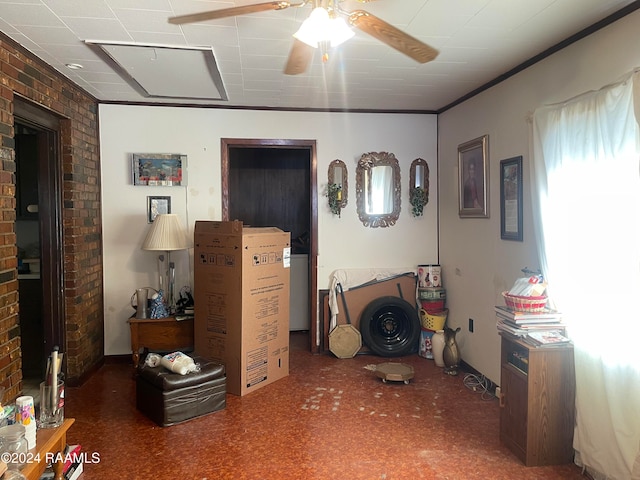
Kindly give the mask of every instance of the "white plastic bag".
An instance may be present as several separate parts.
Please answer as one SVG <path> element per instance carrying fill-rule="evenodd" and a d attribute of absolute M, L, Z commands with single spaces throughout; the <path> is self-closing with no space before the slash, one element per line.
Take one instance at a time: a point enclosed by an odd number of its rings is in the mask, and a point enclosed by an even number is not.
<path fill-rule="evenodd" d="M 178 351 L 163 356 L 160 363 L 164 367 L 173 372 L 181 375 L 185 375 L 191 372 L 199 371 L 199 365 L 196 364 L 192 358 L 185 354 Z"/>
<path fill-rule="evenodd" d="M 162 357 L 158 354 L 154 353 L 150 353 L 146 356 L 145 361 L 145 365 L 149 367 L 156 367 L 160 365 L 161 363 L 161 359 Z"/>
<path fill-rule="evenodd" d="M 534 296 L 541 296 L 544 294 L 546 287 L 546 283 L 540 280 L 540 277 L 536 276 L 532 276 L 530 277 L 520 278 L 516 280 L 513 286 L 508 293 L 511 295 L 527 297 Z"/>

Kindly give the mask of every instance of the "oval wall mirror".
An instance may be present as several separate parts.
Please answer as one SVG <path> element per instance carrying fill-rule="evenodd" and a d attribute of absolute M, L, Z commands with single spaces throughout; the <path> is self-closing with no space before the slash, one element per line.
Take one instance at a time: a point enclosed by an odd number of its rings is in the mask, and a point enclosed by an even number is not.
<path fill-rule="evenodd" d="M 392 153 L 382 152 L 371 152 L 362 155 L 357 165 L 356 172 L 356 197 L 358 215 L 363 224 L 368 227 L 385 227 L 392 226 L 398 220 L 401 206 L 401 191 L 400 170 L 398 161 Z"/>
<path fill-rule="evenodd" d="M 340 216 L 341 209 L 346 207 L 348 198 L 348 192 L 347 169 L 346 164 L 337 158 L 330 163 L 328 171 L 328 182 L 327 193 L 329 206 L 332 213 Z"/>

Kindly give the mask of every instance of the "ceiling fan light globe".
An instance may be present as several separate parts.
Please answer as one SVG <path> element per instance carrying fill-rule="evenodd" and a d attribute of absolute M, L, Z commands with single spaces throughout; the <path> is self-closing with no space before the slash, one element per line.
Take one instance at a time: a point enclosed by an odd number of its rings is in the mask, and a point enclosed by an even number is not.
<path fill-rule="evenodd" d="M 353 36 L 354 32 L 348 27 L 344 19 L 340 17 L 331 18 L 330 14 L 325 8 L 317 7 L 312 11 L 310 15 L 302 24 L 299 29 L 293 36 L 297 39 L 306 44 L 318 49 L 320 42 L 329 42 L 332 47 L 339 45 Z"/>
<path fill-rule="evenodd" d="M 293 34 L 293 37 L 310 46 L 314 48 L 318 48 L 318 42 L 314 33 L 305 28 L 303 24 L 297 32 Z"/>
<path fill-rule="evenodd" d="M 329 39 L 333 48 L 343 43 L 353 37 L 355 33 L 347 24 L 343 17 L 337 17 L 330 20 L 330 30 Z"/>
<path fill-rule="evenodd" d="M 313 9 L 310 15 L 302 24 L 298 31 L 293 36 L 299 40 L 314 48 L 318 48 L 318 41 L 323 40 L 330 20 L 327 10 L 321 7 L 318 7 Z"/>

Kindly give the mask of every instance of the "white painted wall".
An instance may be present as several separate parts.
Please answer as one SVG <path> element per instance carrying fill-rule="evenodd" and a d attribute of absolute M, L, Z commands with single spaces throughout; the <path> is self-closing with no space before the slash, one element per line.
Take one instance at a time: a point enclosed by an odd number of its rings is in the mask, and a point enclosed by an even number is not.
<path fill-rule="evenodd" d="M 501 292 L 511 287 L 523 267 L 539 268 L 533 234 L 530 188 L 529 124 L 526 119 L 537 107 L 565 100 L 586 91 L 598 89 L 617 80 L 626 73 L 640 66 L 640 51 L 631 47 L 640 43 L 640 12 L 636 12 L 608 27 L 572 45 L 489 90 L 440 115 L 438 121 L 440 201 L 440 257 L 447 289 L 447 299 L 450 310 L 449 324 L 463 328 L 457 337 L 463 360 L 498 384 L 500 377 L 500 344 L 495 325 L 494 304 L 503 304 Z M 489 134 L 490 219 L 460 219 L 458 215 L 457 158 L 457 145 L 485 134 Z M 523 155 L 524 167 L 524 242 L 504 241 L 500 239 L 499 164 L 502 159 Z M 474 333 L 468 332 L 468 317 L 475 320 Z M 597 191 L 594 186 L 592 201 L 597 201 Z"/>
<path fill-rule="evenodd" d="M 178 214 L 192 236 L 195 220 L 221 220 L 221 138 L 314 139 L 317 143 L 319 207 L 319 259 L 318 288 L 328 288 L 329 274 L 338 268 L 407 267 L 438 262 L 437 189 L 437 124 L 435 115 L 278 112 L 142 106 L 100 105 L 101 171 L 102 179 L 105 319 L 105 355 L 116 355 L 130 353 L 129 327 L 125 320 L 135 311 L 128 305 L 135 288 L 145 286 L 157 287 L 157 269 L 156 254 L 139 249 L 149 227 L 146 221 L 147 195 L 171 195 L 173 212 Z M 374 151 L 393 152 L 400 162 L 402 181 L 402 209 L 399 221 L 392 228 L 365 228 L 357 217 L 355 196 L 355 165 L 361 154 Z M 131 153 L 178 153 L 187 155 L 187 186 L 175 187 L 133 186 L 131 178 Z M 429 203 L 422 218 L 411 217 L 408 199 L 409 166 L 415 158 L 423 158 L 429 163 L 431 190 Z M 340 219 L 329 211 L 325 196 L 328 164 L 335 159 L 342 159 L 348 167 L 349 193 L 348 204 Z M 177 265 L 177 286 L 192 284 L 192 251 L 171 254 Z"/>

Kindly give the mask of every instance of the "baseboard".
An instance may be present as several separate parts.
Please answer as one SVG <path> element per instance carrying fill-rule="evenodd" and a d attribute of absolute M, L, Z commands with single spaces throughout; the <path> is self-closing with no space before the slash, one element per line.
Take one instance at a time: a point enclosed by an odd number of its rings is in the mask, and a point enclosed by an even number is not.
<path fill-rule="evenodd" d="M 131 354 L 124 354 L 122 355 L 114 355 L 104 356 L 90 368 L 77 378 L 67 378 L 66 381 L 67 386 L 72 387 L 77 387 L 81 386 L 96 372 L 103 366 L 106 364 L 132 364 L 132 358 Z"/>
<path fill-rule="evenodd" d="M 78 387 L 82 385 L 96 372 L 104 365 L 105 357 L 103 357 L 98 361 L 91 367 L 78 377 L 74 378 L 70 377 L 65 380 L 67 387 Z"/>
<path fill-rule="evenodd" d="M 123 354 L 121 355 L 113 355 L 105 356 L 105 364 L 133 364 L 132 354 Z"/>

